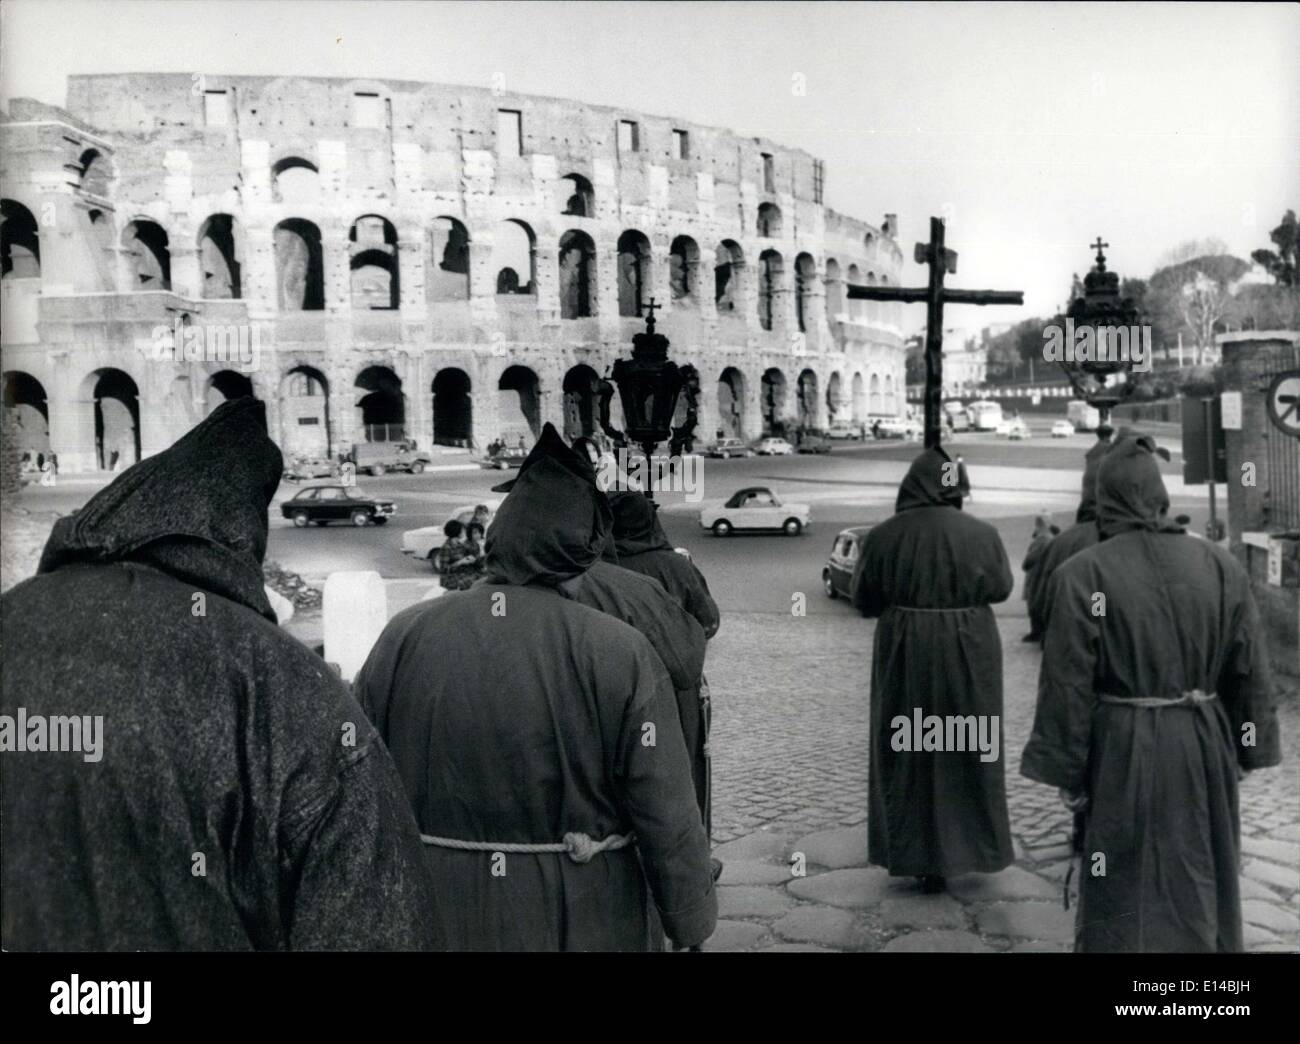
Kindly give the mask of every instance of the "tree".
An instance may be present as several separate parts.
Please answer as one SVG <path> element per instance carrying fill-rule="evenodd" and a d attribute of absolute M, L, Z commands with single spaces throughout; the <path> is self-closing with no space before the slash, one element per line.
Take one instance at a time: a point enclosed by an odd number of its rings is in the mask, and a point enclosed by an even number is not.
<path fill-rule="evenodd" d="M 1252 260 L 1264 267 L 1278 285 L 1286 287 L 1299 287 L 1297 261 L 1300 254 L 1300 228 L 1294 210 L 1288 209 L 1279 225 L 1270 234 L 1270 239 L 1278 248 L 1277 252 L 1266 249 L 1254 250 L 1251 255 Z"/>
<path fill-rule="evenodd" d="M 1160 268 L 1147 283 L 1144 299 L 1148 323 L 1152 324 L 1155 342 L 1169 346 L 1182 333 L 1192 341 L 1195 365 L 1200 365 L 1213 345 L 1214 334 L 1222 329 L 1242 277 L 1249 269 L 1249 263 L 1225 253 L 1213 253 L 1191 257 Z M 1180 257 L 1188 251 L 1189 243 L 1170 252 L 1169 257 Z M 1216 247 L 1216 241 L 1209 240 L 1198 245 Z"/>

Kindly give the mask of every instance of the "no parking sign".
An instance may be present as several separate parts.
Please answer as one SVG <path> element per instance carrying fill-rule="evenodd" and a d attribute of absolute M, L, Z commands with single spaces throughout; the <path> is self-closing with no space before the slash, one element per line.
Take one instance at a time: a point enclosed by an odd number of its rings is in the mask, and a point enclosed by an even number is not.
<path fill-rule="evenodd" d="M 1269 417 L 1273 424 L 1286 434 L 1300 439 L 1300 369 L 1279 374 L 1270 383 L 1266 396 L 1266 406 Z"/>

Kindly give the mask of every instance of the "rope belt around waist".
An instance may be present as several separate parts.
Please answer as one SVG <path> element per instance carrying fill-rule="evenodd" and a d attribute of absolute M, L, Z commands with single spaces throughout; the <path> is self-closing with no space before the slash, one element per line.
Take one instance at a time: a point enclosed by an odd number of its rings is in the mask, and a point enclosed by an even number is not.
<path fill-rule="evenodd" d="M 886 609 L 894 609 L 903 612 L 928 613 L 953 613 L 962 612 L 985 607 L 979 606 L 967 606 L 936 608 L 916 607 L 900 605 L 889 605 Z"/>
<path fill-rule="evenodd" d="M 1105 694 L 1099 695 L 1100 702 L 1107 704 L 1140 708 L 1160 708 L 1193 706 L 1211 701 L 1217 698 L 1216 693 L 1206 693 L 1200 690 L 1190 690 L 1175 698 L 1144 697 L 1136 698 L 1127 698 Z"/>
<path fill-rule="evenodd" d="M 596 841 L 587 834 L 580 832 L 565 833 L 562 843 L 527 843 L 466 841 L 420 834 L 421 840 L 426 844 L 454 850 L 533 854 L 538 853 L 565 853 L 574 863 L 585 864 L 600 852 L 615 851 L 626 847 L 634 842 L 636 836 L 631 833 L 624 835 L 612 834 L 600 841 Z"/>

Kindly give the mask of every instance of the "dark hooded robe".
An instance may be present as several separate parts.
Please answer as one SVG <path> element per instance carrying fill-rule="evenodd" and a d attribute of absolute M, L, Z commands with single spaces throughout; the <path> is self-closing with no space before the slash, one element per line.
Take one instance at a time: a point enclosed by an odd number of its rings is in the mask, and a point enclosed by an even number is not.
<path fill-rule="evenodd" d="M 224 404 L 171 448 L 130 468 L 76 513 L 55 523 L 36 575 L 0 598 L 3 640 L 3 714 L 103 716 L 102 751 L 96 762 L 77 752 L 3 753 L 3 937 L 5 948 L 69 950 L 425 949 L 432 945 L 429 883 L 416 827 L 392 761 L 347 688 L 321 659 L 278 627 L 262 586 L 268 505 L 282 475 L 281 455 L 266 434 L 265 404 L 246 397 Z"/>
<path fill-rule="evenodd" d="M 868 833 L 870 862 L 887 867 L 892 875 L 952 876 L 971 871 L 995 872 L 1009 865 L 1013 857 L 1006 802 L 1002 736 L 1002 650 L 991 604 L 1005 600 L 1014 588 L 1010 567 L 997 531 L 988 523 L 962 513 L 954 468 L 943 450 L 926 450 L 914 461 L 900 487 L 894 516 L 868 532 L 851 586 L 854 605 L 867 617 L 879 617 L 874 639 L 871 702 Z M 986 732 L 996 720 L 997 760 L 985 761 L 978 749 L 961 752 L 925 750 L 899 748 L 904 731 L 897 726 L 899 717 L 911 723 L 918 707 L 922 716 L 985 716 Z"/>
<path fill-rule="evenodd" d="M 1037 563 L 1032 577 L 1027 577 L 1026 585 L 1033 588 L 1034 597 L 1029 606 L 1032 633 L 1043 635 L 1050 619 L 1051 604 L 1049 596 L 1050 580 L 1056 569 L 1076 553 L 1098 542 L 1096 491 L 1097 472 L 1102 457 L 1111 444 L 1099 439 L 1086 453 L 1080 504 L 1077 509 L 1075 523 L 1050 541 Z"/>
<path fill-rule="evenodd" d="M 1098 478 L 1099 544 L 1072 557 L 1053 576 L 1053 609 L 1046 637 L 1033 730 L 1020 765 L 1025 777 L 1086 797 L 1076 951 L 1178 952 L 1240 951 L 1243 947 L 1239 869 L 1238 766 L 1246 770 L 1279 764 L 1280 753 L 1277 720 L 1261 627 L 1246 573 L 1231 555 L 1209 541 L 1194 540 L 1163 519 L 1169 499 L 1150 448 L 1125 437 L 1104 458 Z"/>
<path fill-rule="evenodd" d="M 647 638 L 623 621 L 566 596 L 561 590 L 598 566 L 611 515 L 588 462 L 567 449 L 549 425 L 488 530 L 486 579 L 472 588 L 409 608 L 390 621 L 357 678 L 358 693 L 393 754 L 425 839 L 443 839 L 425 846 L 437 890 L 436 923 L 440 948 L 468 950 L 645 950 L 653 945 L 652 899 L 666 934 L 681 946 L 697 945 L 713 933 L 717 907 L 706 836 L 695 805 L 689 762 L 669 675 Z M 557 844 L 574 832 L 598 842 L 635 833 L 635 845 L 603 851 L 580 863 L 564 852 L 501 852 L 496 844 Z M 487 846 L 480 850 L 445 847 L 447 841 Z"/>
<path fill-rule="evenodd" d="M 1022 570 L 1025 575 L 1023 596 L 1027 606 L 1030 619 L 1030 638 L 1042 639 L 1042 622 L 1035 617 L 1035 607 L 1038 587 L 1041 583 L 1040 563 L 1049 545 L 1056 535 L 1049 524 L 1046 516 L 1040 515 L 1036 519 L 1030 543 L 1022 564 Z"/>
<path fill-rule="evenodd" d="M 613 531 L 619 564 L 624 568 L 657 581 L 687 614 L 698 622 L 706 638 L 711 638 L 718 630 L 720 617 L 702 574 L 687 558 L 674 550 L 657 519 L 655 503 L 639 491 L 609 493 L 613 517 Z M 697 681 L 696 685 L 677 691 L 683 731 L 692 760 L 692 770 L 698 804 L 707 830 L 711 831 L 711 768 L 708 742 L 711 723 L 711 710 L 706 689 Z"/>

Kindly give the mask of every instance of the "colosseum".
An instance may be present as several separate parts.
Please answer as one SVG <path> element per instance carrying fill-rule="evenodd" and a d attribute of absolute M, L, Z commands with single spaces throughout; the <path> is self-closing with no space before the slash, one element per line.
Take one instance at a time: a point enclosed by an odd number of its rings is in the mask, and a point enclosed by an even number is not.
<path fill-rule="evenodd" d="M 65 109 L 16 98 L 0 127 L 3 260 L 3 398 L 26 452 L 56 454 L 60 473 L 119 468 L 166 447 L 224 398 L 251 393 L 266 402 L 272 431 L 287 455 L 334 456 L 358 442 L 411 439 L 427 451 L 533 438 L 548 420 L 572 437 L 595 427 L 593 382 L 629 350 L 649 298 L 664 304 L 657 318 L 674 360 L 695 366 L 701 378 L 699 439 L 797 431 L 898 413 L 905 405 L 900 305 L 846 300 L 845 284 L 897 284 L 902 264 L 895 214 L 871 224 L 824 207 L 825 165 L 802 151 L 673 118 L 489 89 L 390 81 L 168 74 L 71 76 Z"/>

